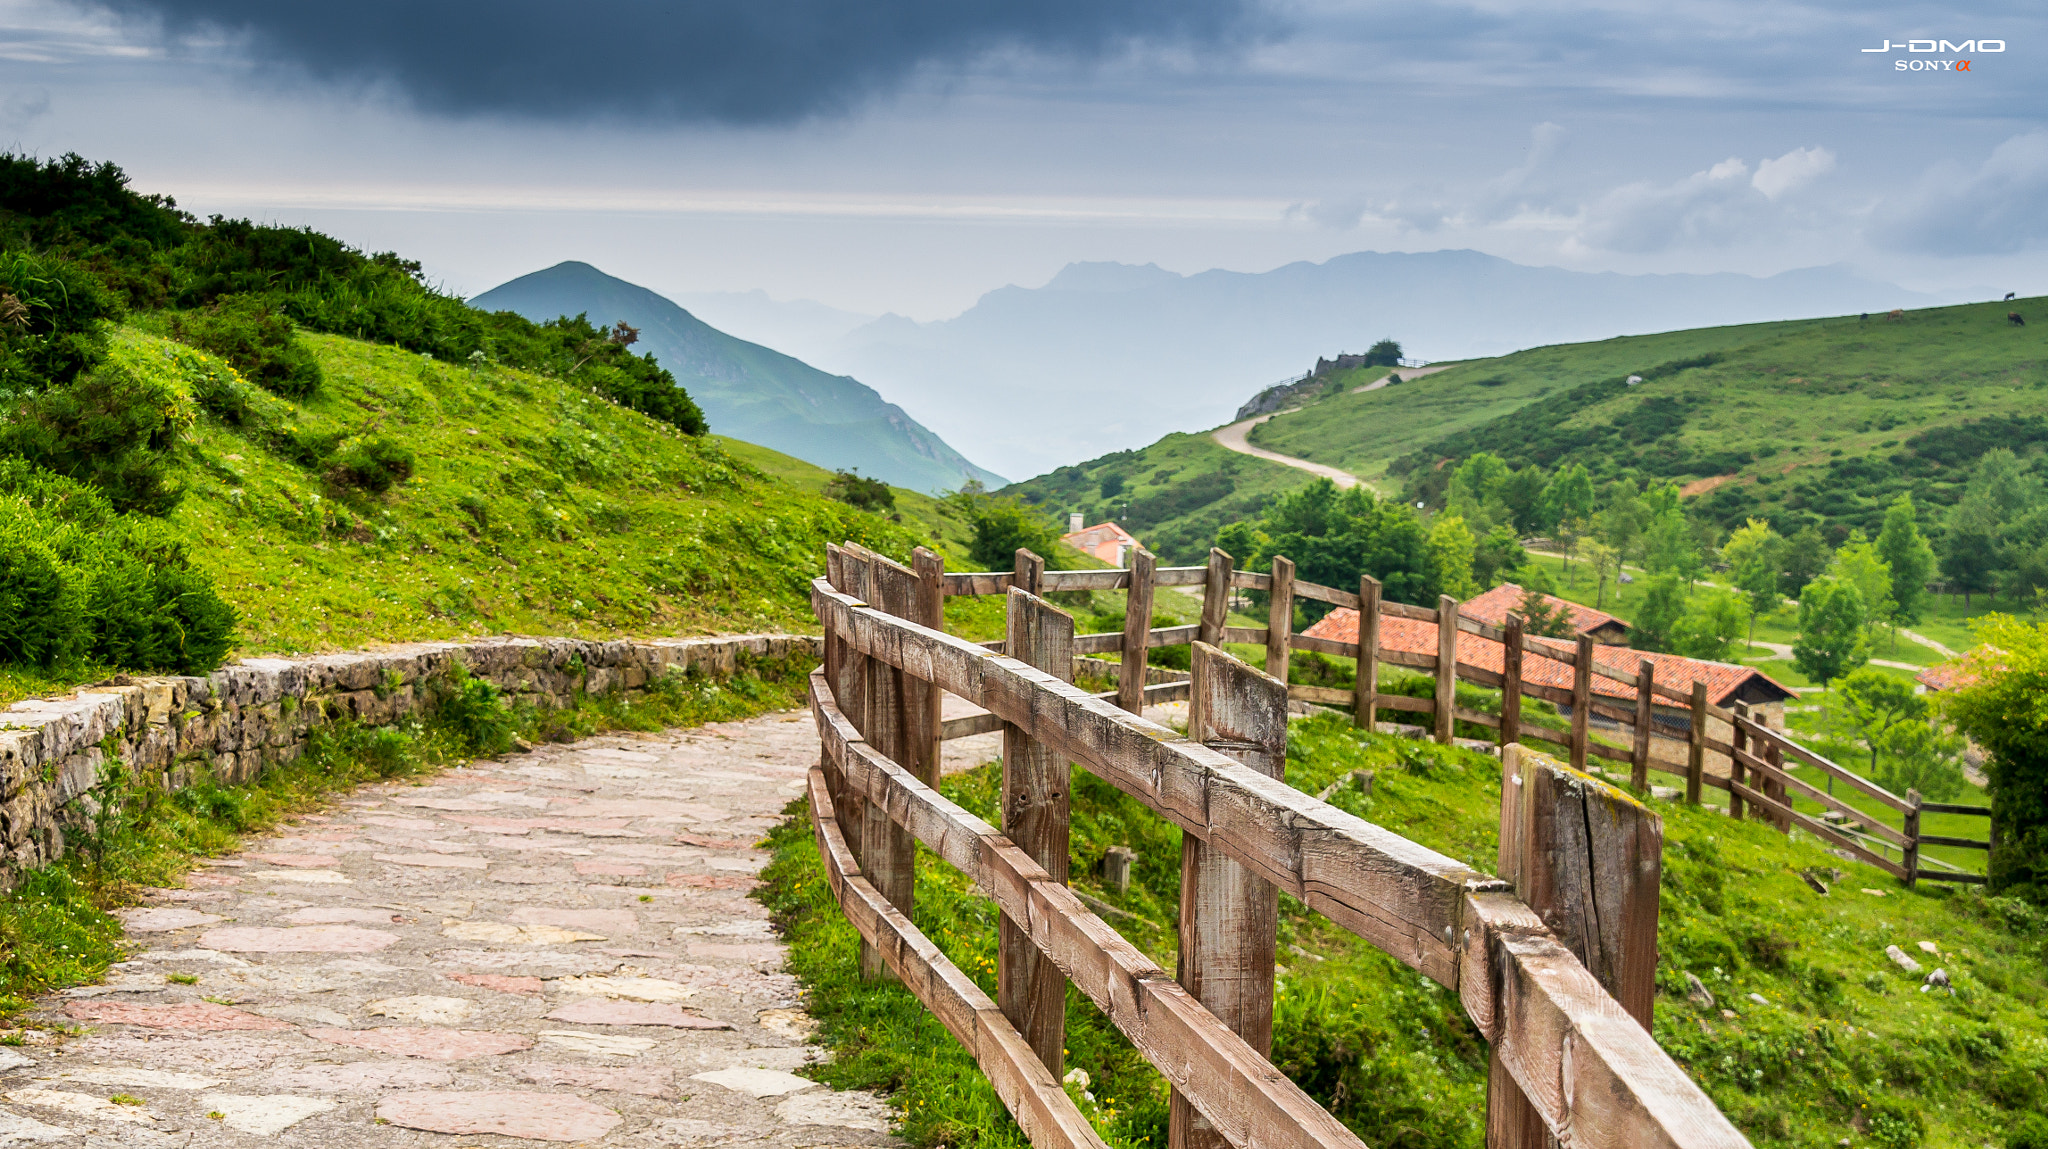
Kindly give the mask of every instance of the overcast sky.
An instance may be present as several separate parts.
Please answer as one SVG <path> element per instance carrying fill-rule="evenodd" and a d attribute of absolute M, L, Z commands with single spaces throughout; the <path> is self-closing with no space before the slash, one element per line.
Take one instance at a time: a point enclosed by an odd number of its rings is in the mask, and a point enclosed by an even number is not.
<path fill-rule="evenodd" d="M 265 0 L 0 0 L 0 142 L 47 156 L 72 150 L 123 164 L 139 189 L 171 193 L 188 209 L 319 226 L 369 249 L 399 248 L 465 295 L 570 257 L 669 293 L 756 289 L 863 312 L 944 318 L 1004 283 L 1037 286 L 1070 260 L 1153 262 L 1174 270 L 1260 269 L 1352 251 L 1472 247 L 1522 262 L 1598 270 L 1770 272 L 1837 261 L 1910 287 L 2048 291 L 2048 7 L 2007 2 L 1960 5 L 1716 0 L 1273 2 L 1258 0 L 730 0 L 714 3 L 381 0 L 302 5 Z M 1970 71 L 1901 71 L 1900 61 L 1963 60 Z"/>

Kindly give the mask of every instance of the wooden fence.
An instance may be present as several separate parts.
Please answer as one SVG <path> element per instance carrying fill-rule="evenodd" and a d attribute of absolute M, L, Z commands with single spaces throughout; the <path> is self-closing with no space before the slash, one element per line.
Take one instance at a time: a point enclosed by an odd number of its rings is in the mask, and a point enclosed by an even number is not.
<path fill-rule="evenodd" d="M 1662 824 L 1623 791 L 1513 744 L 1503 749 L 1501 865 L 1512 886 L 1288 787 L 1282 778 L 1287 700 L 1298 689 L 1236 661 L 1215 645 L 1289 631 L 1277 606 L 1271 628 L 1227 628 L 1228 558 L 1193 571 L 1155 571 L 1141 552 L 1132 571 L 1048 572 L 1027 552 L 1011 575 L 946 575 L 933 554 L 920 550 L 913 570 L 854 547 L 831 549 L 827 577 L 813 582 L 813 604 L 826 632 L 826 664 L 811 679 L 823 754 L 810 782 L 812 817 L 833 890 L 863 938 L 863 971 L 896 975 L 973 1054 L 1034 1144 L 1062 1149 L 1103 1144 L 1060 1088 L 1065 985 L 1071 979 L 1172 1084 L 1171 1149 L 1362 1149 L 1362 1142 L 1269 1063 L 1276 891 L 1283 890 L 1454 993 L 1490 1046 L 1489 1146 L 1745 1146 L 1747 1142 L 1648 1034 Z M 1184 836 L 1180 971 L 1172 978 L 1092 913 L 1066 886 L 1068 763 L 1081 765 L 1179 826 Z M 1207 586 L 1203 620 L 1191 633 L 1190 732 L 1185 738 L 1138 715 L 1146 690 L 1141 659 L 1127 659 L 1118 705 L 1069 684 L 1073 656 L 1088 640 L 1039 591 L 1130 588 L 1128 650 L 1163 644 L 1148 627 L 1150 589 L 1182 580 Z M 915 841 L 970 876 L 1002 910 L 995 1002 L 955 967 L 911 924 Z M 1000 722 L 1005 742 L 1000 831 L 937 793 L 940 691 L 977 703 Z M 1002 654 L 943 633 L 941 608 L 947 591 L 1006 594 L 1007 628 Z M 1263 586 L 1283 600 L 1291 582 L 1278 567 Z"/>
<path fill-rule="evenodd" d="M 1439 741 L 1451 742 L 1456 721 L 1491 728 L 1499 745 L 1542 742 L 1562 752 L 1575 769 L 1586 770 L 1592 758 L 1627 768 L 1631 784 L 1641 792 L 1653 770 L 1681 778 L 1686 802 L 1698 805 L 1706 788 L 1724 790 L 1731 817 L 1760 817 L 1782 830 L 1810 831 L 1849 859 L 1864 862 L 1913 885 L 1920 879 L 1981 884 L 1986 878 L 1922 856 L 1923 844 L 1989 850 L 1997 840 L 1995 824 L 1983 841 L 1922 834 L 1919 825 L 1922 811 L 1990 816 L 1989 807 L 1924 803 L 1914 791 L 1902 798 L 1757 720 L 1742 702 L 1726 707 L 1710 702 L 1705 684 L 1659 682 L 1654 663 L 1621 648 L 1599 646 L 1583 635 L 1569 642 L 1525 633 L 1519 615 L 1499 627 L 1460 615 L 1458 601 L 1442 596 L 1434 609 L 1386 600 L 1376 579 L 1362 575 L 1356 593 L 1295 580 L 1293 562 L 1276 557 L 1269 573 L 1236 571 L 1230 555 L 1214 549 L 1206 566 L 1156 568 L 1150 554 L 1136 550 L 1129 570 L 1048 571 L 1039 556 L 1020 550 L 1012 572 L 945 573 L 935 556 L 928 562 L 929 596 L 998 595 L 1014 587 L 1033 593 L 1122 589 L 1129 595 L 1123 632 L 1074 635 L 1075 655 L 1117 652 L 1122 657 L 1118 690 L 1100 695 L 1135 713 L 1146 703 L 1187 697 L 1188 684 L 1149 682 L 1149 649 L 1199 642 L 1263 644 L 1265 672 L 1285 682 L 1292 651 L 1352 657 L 1359 667 L 1353 690 L 1298 684 L 1287 687 L 1289 699 L 1351 710 L 1360 726 L 1369 729 L 1387 711 L 1427 727 Z M 1293 632 L 1294 603 L 1305 599 L 1359 611 L 1358 641 L 1342 642 Z M 1199 624 L 1149 629 L 1156 587 L 1203 587 L 1203 616 Z M 1426 654 L 1384 646 L 1380 640 L 1383 619 L 1408 619 L 1437 627 L 1436 652 Z M 1417 698 L 1380 690 L 1379 669 L 1383 663 L 1423 671 L 1435 678 L 1432 697 Z M 1235 589 L 1268 593 L 1267 627 L 1226 626 L 1228 599 Z M 1815 786 L 1787 769 L 1787 760 L 1862 794 L 1899 819 L 1897 827 L 1834 796 L 1830 783 Z M 1501 671 L 1457 660 L 1459 632 L 1501 645 Z M 1570 710 L 1568 732 L 1523 722 L 1522 699 L 1536 698 Z M 1528 656 L 1554 660 L 1570 670 L 1569 688 L 1530 681 L 1522 673 Z M 1501 691 L 1498 715 L 1458 705 L 1455 688 L 1459 681 Z M 942 739 L 1000 730 L 1000 716 L 981 713 L 944 722 Z M 1653 755 L 1653 740 L 1685 744 L 1683 766 Z M 1684 712 L 1682 734 L 1654 717 L 1659 705 Z M 1816 818 L 1793 808 L 1792 794 L 1813 800 L 1832 814 Z M 1597 678 L 1634 692 L 1626 702 L 1594 688 Z M 1729 777 L 1706 772 L 1709 752 L 1729 760 Z M 1612 724 L 1614 744 L 1594 735 L 1595 718 Z M 1729 740 L 1712 737 L 1711 722 L 1727 726 Z M 983 644 L 1001 653 L 1002 641 Z"/>

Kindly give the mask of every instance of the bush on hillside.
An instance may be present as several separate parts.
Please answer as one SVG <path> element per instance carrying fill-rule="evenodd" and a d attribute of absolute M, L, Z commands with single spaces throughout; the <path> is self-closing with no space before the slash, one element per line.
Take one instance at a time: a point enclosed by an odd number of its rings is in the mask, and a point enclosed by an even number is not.
<path fill-rule="evenodd" d="M 40 467 L 99 488 L 118 510 L 162 515 L 176 506 L 184 491 L 169 478 L 169 450 L 180 441 L 193 419 L 193 411 L 166 382 L 142 378 L 111 363 L 101 363 L 66 386 L 54 387 L 15 402 L 12 417 L 0 426 L 0 452 L 15 454 Z"/>
<path fill-rule="evenodd" d="M 299 400 L 312 394 L 321 383 L 321 369 L 311 350 L 296 339 L 296 325 L 263 297 L 246 294 L 223 296 L 209 307 L 175 314 L 171 321 L 172 337 L 228 360 L 246 379 L 278 395 Z"/>
<path fill-rule="evenodd" d="M 1058 534 L 1036 511 L 1018 501 L 983 496 L 975 500 L 968 518 L 973 531 L 970 553 L 979 570 L 1011 570 L 1015 563 L 1015 551 L 1027 548 L 1042 557 L 1051 556 L 1058 542 Z"/>
<path fill-rule="evenodd" d="M 894 494 L 889 485 L 878 479 L 861 477 L 856 470 L 839 470 L 827 484 L 824 492 L 827 497 L 865 511 L 885 515 L 895 512 Z"/>
<path fill-rule="evenodd" d="M 83 373 L 101 362 L 106 354 L 105 321 L 118 317 L 121 308 L 113 297 L 88 270 L 71 261 L 15 251 L 0 253 L 0 398 L 27 396 L 55 387 L 68 386 Z"/>
<path fill-rule="evenodd" d="M 1993 614 L 1980 621 L 1974 636 L 1983 644 L 1968 658 L 1965 684 L 1945 695 L 1946 709 L 1959 731 L 1986 749 L 1993 814 L 1999 829 L 1999 847 L 1989 860 L 1988 873 L 1992 892 L 2018 896 L 2039 904 L 2048 904 L 2048 709 L 2041 701 L 2048 698 L 2048 623 L 2031 624 L 2007 615 Z"/>
<path fill-rule="evenodd" d="M 61 561 L 44 537 L 43 524 L 25 516 L 0 518 L 0 661 L 49 667 L 75 658 L 83 649 L 83 587 L 77 571 Z"/>
<path fill-rule="evenodd" d="M 327 478 L 338 485 L 352 487 L 381 494 L 411 476 L 416 468 L 416 455 L 412 450 L 384 435 L 346 440 L 333 452 Z"/>

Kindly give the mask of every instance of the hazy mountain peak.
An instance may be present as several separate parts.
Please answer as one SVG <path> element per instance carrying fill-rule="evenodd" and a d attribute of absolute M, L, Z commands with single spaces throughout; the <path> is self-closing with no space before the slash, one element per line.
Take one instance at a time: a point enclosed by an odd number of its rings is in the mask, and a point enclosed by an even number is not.
<path fill-rule="evenodd" d="M 1134 265 L 1111 261 L 1070 262 L 1040 290 L 1103 293 L 1127 292 L 1179 281 L 1185 277 L 1152 264 Z"/>

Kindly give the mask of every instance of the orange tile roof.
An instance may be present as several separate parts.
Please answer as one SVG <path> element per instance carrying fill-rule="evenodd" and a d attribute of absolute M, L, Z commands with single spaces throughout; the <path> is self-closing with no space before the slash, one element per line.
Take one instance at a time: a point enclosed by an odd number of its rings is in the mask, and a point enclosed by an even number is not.
<path fill-rule="evenodd" d="M 1463 616 L 1497 626 L 1504 626 L 1509 612 L 1520 612 L 1528 592 L 1517 584 L 1503 583 L 1468 601 L 1461 604 L 1460 612 Z M 1543 593 L 1541 597 L 1551 611 L 1561 607 L 1566 611 L 1575 634 L 1587 634 L 1607 626 L 1617 626 L 1625 631 L 1632 628 L 1628 622 L 1610 614 Z"/>
<path fill-rule="evenodd" d="M 1635 674 L 1638 659 L 1652 662 L 1657 683 L 1687 690 L 1694 681 L 1706 682 L 1710 703 L 1726 707 L 1747 686 L 1757 683 L 1778 696 L 1773 701 L 1794 697 L 1795 693 L 1753 668 L 1615 646 L 1594 645 L 1595 661 L 1620 673 Z M 1382 615 L 1379 640 L 1382 648 L 1433 657 L 1437 650 L 1437 624 Z M 1504 672 L 1503 644 L 1461 631 L 1457 636 L 1457 661 L 1498 675 Z M 1529 652 L 1523 658 L 1523 681 L 1569 691 L 1574 673 L 1567 664 Z M 1310 637 L 1352 643 L 1358 641 L 1358 611 L 1338 607 L 1303 633 Z M 1594 694 L 1634 704 L 1635 692 L 1621 683 L 1596 675 L 1591 683 Z"/>
<path fill-rule="evenodd" d="M 1922 671 L 1916 677 L 1916 681 L 1931 691 L 1942 692 L 1969 685 L 1976 679 L 1970 663 L 1970 654 L 1939 663 Z"/>

